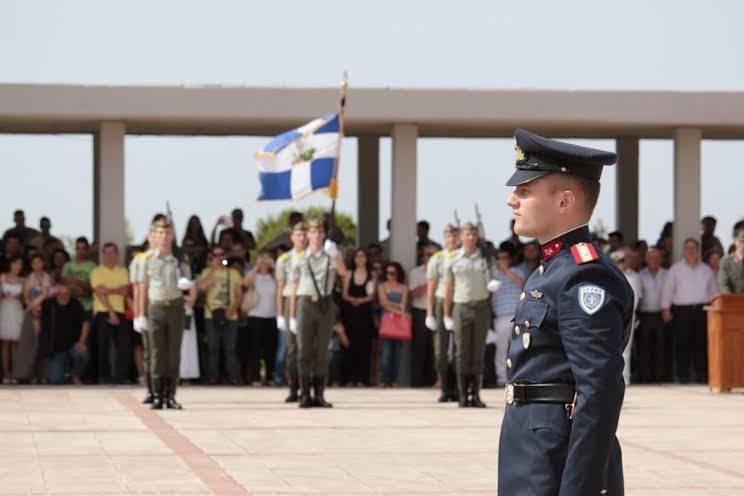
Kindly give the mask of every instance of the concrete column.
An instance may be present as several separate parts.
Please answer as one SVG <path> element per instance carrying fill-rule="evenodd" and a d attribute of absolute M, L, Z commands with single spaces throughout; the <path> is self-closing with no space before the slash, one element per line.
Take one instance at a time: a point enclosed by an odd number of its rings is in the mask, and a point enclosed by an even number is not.
<path fill-rule="evenodd" d="M 618 158 L 616 173 L 616 223 L 617 229 L 624 234 L 626 244 L 631 245 L 637 241 L 638 237 L 639 215 L 639 140 L 635 138 L 620 138 L 615 141 Z"/>
<path fill-rule="evenodd" d="M 409 124 L 397 124 L 393 126 L 392 135 L 391 208 L 391 220 L 390 253 L 391 259 L 400 263 L 407 272 L 415 266 L 416 238 L 417 138 L 418 133 L 417 126 Z M 398 382 L 401 386 L 411 386 L 411 341 L 402 343 L 401 349 Z"/>
<path fill-rule="evenodd" d="M 417 140 L 417 126 L 409 124 L 397 124 L 393 126 L 392 137 L 391 210 L 391 242 L 390 255 L 392 260 L 397 261 L 408 271 L 415 266 L 416 236 Z"/>
<path fill-rule="evenodd" d="M 678 260 L 681 256 L 683 243 L 686 238 L 692 237 L 698 239 L 700 235 L 701 199 L 701 129 L 681 128 L 675 130 L 673 134 L 674 142 L 674 221 L 673 231 L 674 243 L 674 261 Z"/>
<path fill-rule="evenodd" d="M 125 253 L 125 237 L 124 172 L 124 154 L 125 124 L 118 122 L 102 122 L 94 136 L 94 239 L 98 241 L 101 247 L 105 242 L 115 242 L 119 248 L 120 261 L 123 261 Z"/>
<path fill-rule="evenodd" d="M 357 210 L 358 226 L 358 245 L 364 247 L 371 243 L 379 240 L 379 138 L 375 136 L 359 136 L 357 140 L 358 144 L 358 190 L 357 194 L 358 200 Z"/>

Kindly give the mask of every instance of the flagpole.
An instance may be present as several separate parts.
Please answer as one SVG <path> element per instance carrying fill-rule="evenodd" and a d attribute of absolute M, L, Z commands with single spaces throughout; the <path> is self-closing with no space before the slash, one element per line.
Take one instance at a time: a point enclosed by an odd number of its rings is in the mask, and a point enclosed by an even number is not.
<path fill-rule="evenodd" d="M 344 70 L 341 86 L 341 94 L 339 104 L 339 133 L 336 154 L 335 154 L 331 180 L 329 190 L 329 195 L 332 200 L 331 212 L 330 216 L 328 238 L 332 239 L 333 234 L 335 227 L 335 215 L 336 201 L 338 194 L 338 171 L 340 159 L 341 146 L 341 142 L 344 136 L 344 124 L 346 100 L 348 83 L 348 73 Z"/>

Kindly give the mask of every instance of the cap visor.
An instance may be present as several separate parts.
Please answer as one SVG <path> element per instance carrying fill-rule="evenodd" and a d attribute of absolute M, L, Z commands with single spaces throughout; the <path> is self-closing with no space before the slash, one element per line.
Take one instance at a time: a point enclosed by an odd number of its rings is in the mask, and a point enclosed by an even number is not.
<path fill-rule="evenodd" d="M 506 186 L 515 186 L 519 185 L 524 184 L 538 178 L 552 173 L 551 171 L 535 170 L 531 170 L 517 169 L 508 181 L 507 180 Z"/>

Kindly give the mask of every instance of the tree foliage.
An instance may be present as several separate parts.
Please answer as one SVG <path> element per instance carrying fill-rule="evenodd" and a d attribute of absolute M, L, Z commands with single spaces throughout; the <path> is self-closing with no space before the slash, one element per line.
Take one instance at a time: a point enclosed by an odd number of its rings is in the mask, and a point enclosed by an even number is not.
<path fill-rule="evenodd" d="M 295 209 L 286 209 L 275 215 L 270 215 L 257 221 L 255 237 L 257 245 L 260 248 L 280 233 L 288 229 L 288 224 L 289 216 Z M 350 215 L 342 213 L 336 212 L 336 228 L 341 230 L 346 240 L 345 246 L 355 246 L 356 234 L 357 227 Z M 315 206 L 300 211 L 304 215 L 306 220 L 315 217 L 320 217 L 329 209 Z"/>

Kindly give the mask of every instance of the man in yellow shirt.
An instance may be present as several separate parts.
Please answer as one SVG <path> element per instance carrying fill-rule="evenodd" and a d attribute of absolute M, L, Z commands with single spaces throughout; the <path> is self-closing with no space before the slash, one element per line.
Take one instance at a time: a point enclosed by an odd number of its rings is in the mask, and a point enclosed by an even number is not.
<path fill-rule="evenodd" d="M 124 316 L 125 306 L 125 299 L 128 293 L 129 283 L 128 271 L 125 267 L 118 265 L 118 247 L 113 243 L 106 243 L 102 249 L 102 264 L 92 270 L 90 280 L 94 298 L 93 304 L 94 324 L 99 383 L 128 383 L 131 347 L 129 330 Z M 112 341 L 116 349 L 115 368 L 109 361 L 109 349 Z"/>

